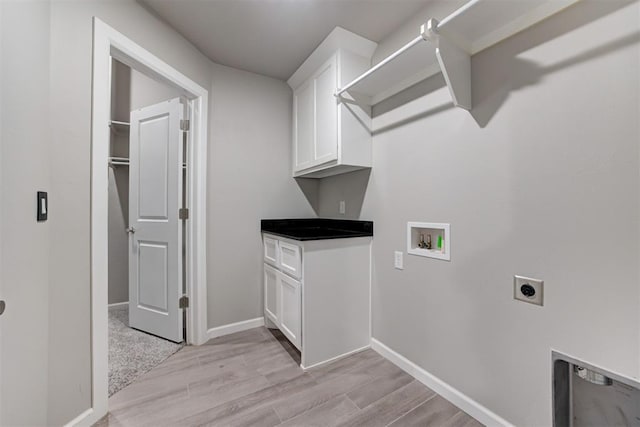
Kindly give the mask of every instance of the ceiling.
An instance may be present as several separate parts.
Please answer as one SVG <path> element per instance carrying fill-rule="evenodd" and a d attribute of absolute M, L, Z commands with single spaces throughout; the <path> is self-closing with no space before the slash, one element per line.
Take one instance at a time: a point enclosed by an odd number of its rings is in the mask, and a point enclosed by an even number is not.
<path fill-rule="evenodd" d="M 427 0 L 138 0 L 145 7 L 167 22 L 214 62 L 284 80 L 288 79 L 315 48 L 337 25 L 376 42 L 379 42 L 409 19 L 415 13 L 427 4 Z"/>

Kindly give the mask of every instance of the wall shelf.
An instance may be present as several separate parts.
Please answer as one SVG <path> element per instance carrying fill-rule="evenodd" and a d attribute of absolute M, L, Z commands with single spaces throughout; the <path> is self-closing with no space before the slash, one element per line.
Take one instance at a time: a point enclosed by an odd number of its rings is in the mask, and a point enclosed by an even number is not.
<path fill-rule="evenodd" d="M 338 90 L 337 95 L 341 95 L 346 92 L 368 98 L 369 104 L 374 105 L 390 96 L 415 83 L 439 72 L 440 68 L 436 58 L 435 48 L 432 44 L 426 43 L 422 36 L 418 36 L 400 49 L 342 88 Z"/>
<path fill-rule="evenodd" d="M 347 93 L 356 99 L 369 105 L 374 105 L 429 77 L 442 72 L 450 92 L 454 105 L 468 110 L 472 109 L 470 57 L 475 54 L 537 23 L 580 0 L 524 0 L 518 1 L 472 0 L 439 22 L 431 18 L 421 27 L 419 35 L 404 46 L 337 91 L 336 96 L 340 98 Z"/>

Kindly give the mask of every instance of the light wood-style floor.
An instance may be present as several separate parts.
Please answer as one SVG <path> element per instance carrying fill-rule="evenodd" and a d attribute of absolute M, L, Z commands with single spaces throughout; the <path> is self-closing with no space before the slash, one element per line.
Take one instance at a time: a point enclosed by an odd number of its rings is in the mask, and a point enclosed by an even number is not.
<path fill-rule="evenodd" d="M 109 401 L 110 413 L 96 426 L 266 426 L 418 426 L 475 427 L 482 425 L 370 349 L 329 364 L 304 372 L 297 364 L 282 344 L 265 328 L 258 328 L 215 339 L 200 347 L 186 347 L 124 389 L 112 396 Z"/>

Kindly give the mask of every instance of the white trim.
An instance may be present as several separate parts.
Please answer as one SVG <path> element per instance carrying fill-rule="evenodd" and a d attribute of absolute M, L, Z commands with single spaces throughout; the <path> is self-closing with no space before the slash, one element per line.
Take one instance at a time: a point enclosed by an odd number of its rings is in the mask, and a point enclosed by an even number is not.
<path fill-rule="evenodd" d="M 116 30 L 94 16 L 93 23 L 93 42 L 91 136 L 91 307 L 92 403 L 91 412 L 85 411 L 85 418 L 76 418 L 71 422 L 80 425 L 90 425 L 96 422 L 108 412 L 108 316 L 107 312 L 108 266 L 108 232 L 107 227 L 108 187 L 107 161 L 108 157 L 111 86 L 110 74 L 112 57 L 133 68 L 181 90 L 191 104 L 192 131 L 188 133 L 192 147 L 188 161 L 191 166 L 187 177 L 189 190 L 188 201 L 191 217 L 187 224 L 188 251 L 189 255 L 187 267 L 187 291 L 193 306 L 187 310 L 187 343 L 198 345 L 207 341 L 206 321 L 206 181 L 208 106 L 208 91 Z"/>
<path fill-rule="evenodd" d="M 373 272 L 374 267 L 373 262 L 374 258 L 373 251 L 373 239 L 372 237 L 369 247 L 369 342 L 371 346 L 371 341 L 373 337 L 373 317 L 372 308 L 373 296 L 372 294 L 373 290 L 374 270 Z"/>
<path fill-rule="evenodd" d="M 85 411 L 69 422 L 63 426 L 67 427 L 90 426 L 94 424 L 91 415 L 93 414 L 93 410 L 94 409 L 90 408 Z"/>
<path fill-rule="evenodd" d="M 300 366 L 304 371 L 314 368 L 334 362 L 338 360 L 346 357 L 363 351 L 371 348 L 371 344 L 366 346 L 362 347 L 348 352 L 323 361 L 317 363 L 310 366 L 306 367 L 301 364 Z"/>
<path fill-rule="evenodd" d="M 124 302 L 108 304 L 108 307 L 115 307 L 127 305 L 130 303 L 127 301 L 125 302 Z"/>
<path fill-rule="evenodd" d="M 514 427 L 509 422 L 474 400 L 406 358 L 400 354 L 374 338 L 372 338 L 372 349 L 393 363 L 407 373 L 434 391 L 483 424 L 489 426 L 497 426 Z"/>
<path fill-rule="evenodd" d="M 225 325 L 208 329 L 207 332 L 207 338 L 210 339 L 243 331 L 255 328 L 265 326 L 264 317 L 255 318 L 247 320 Z"/>

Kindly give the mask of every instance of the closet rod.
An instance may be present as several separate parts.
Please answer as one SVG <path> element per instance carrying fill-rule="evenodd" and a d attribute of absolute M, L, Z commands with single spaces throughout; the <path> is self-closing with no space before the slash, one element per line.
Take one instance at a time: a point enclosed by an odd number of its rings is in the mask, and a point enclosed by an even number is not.
<path fill-rule="evenodd" d="M 421 34 L 414 39 L 392 54 L 380 62 L 356 79 L 350 83 L 346 86 L 338 90 L 335 96 L 338 97 L 343 93 L 349 90 L 349 89 L 368 77 L 406 51 L 410 49 L 417 44 L 426 41 Z"/>
<path fill-rule="evenodd" d="M 110 126 L 112 125 L 129 126 L 130 126 L 130 123 L 128 122 L 118 121 L 114 120 L 110 120 L 109 124 Z"/>

